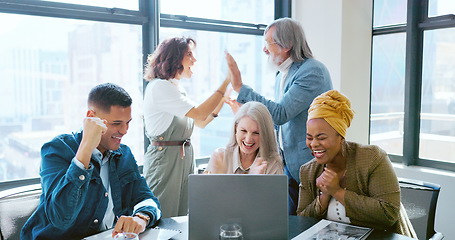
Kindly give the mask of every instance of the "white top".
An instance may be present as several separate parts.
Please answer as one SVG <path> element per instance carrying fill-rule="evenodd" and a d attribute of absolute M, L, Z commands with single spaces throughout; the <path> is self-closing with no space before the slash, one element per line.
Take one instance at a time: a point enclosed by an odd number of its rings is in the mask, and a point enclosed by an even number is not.
<path fill-rule="evenodd" d="M 196 105 L 193 101 L 186 96 L 186 92 L 179 84 L 180 81 L 176 79 L 167 80 L 155 79 L 148 84 L 144 95 L 144 118 L 146 131 L 149 136 L 156 136 L 161 134 L 167 130 L 173 120 L 174 116 L 183 117 Z"/>
<path fill-rule="evenodd" d="M 282 76 L 280 84 L 280 101 L 282 97 L 284 92 L 284 86 L 285 80 L 289 71 L 290 68 L 293 62 L 291 57 L 288 57 L 278 68 L 279 70 L 282 74 Z"/>
<path fill-rule="evenodd" d="M 344 205 L 343 205 L 333 197 L 330 200 L 328 207 L 327 215 L 327 219 L 329 220 L 347 223 L 350 224 L 350 218 L 346 216 L 346 213 Z"/>
<path fill-rule="evenodd" d="M 278 68 L 279 70 L 282 74 L 282 76 L 280 84 L 280 94 L 279 99 L 280 101 L 283 96 L 284 92 L 284 83 L 290 68 L 293 62 L 291 57 L 288 57 Z M 283 144 L 282 138 L 282 134 L 281 125 L 279 127 L 278 138 L 279 146 L 282 148 L 280 149 L 284 149 Z"/>

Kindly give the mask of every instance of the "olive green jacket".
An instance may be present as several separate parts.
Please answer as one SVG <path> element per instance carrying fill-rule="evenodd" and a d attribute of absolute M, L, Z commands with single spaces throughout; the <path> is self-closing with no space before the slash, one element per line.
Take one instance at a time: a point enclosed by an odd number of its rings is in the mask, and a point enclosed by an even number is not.
<path fill-rule="evenodd" d="M 376 146 L 370 145 L 363 145 L 351 142 L 346 142 L 346 151 L 347 155 L 346 168 L 346 185 L 345 202 L 346 216 L 349 217 L 352 224 L 377 229 L 382 229 L 409 236 L 417 239 L 417 237 L 413 228 L 400 201 L 400 190 L 397 177 L 389 159 L 385 151 Z M 320 215 L 315 211 L 316 199 L 320 192 L 316 185 L 316 179 L 323 173 L 324 165 L 318 164 L 315 158 L 313 160 L 301 166 L 300 171 L 299 201 L 298 205 L 297 214 L 301 216 L 308 216 L 318 218 L 326 218 L 326 213 Z"/>

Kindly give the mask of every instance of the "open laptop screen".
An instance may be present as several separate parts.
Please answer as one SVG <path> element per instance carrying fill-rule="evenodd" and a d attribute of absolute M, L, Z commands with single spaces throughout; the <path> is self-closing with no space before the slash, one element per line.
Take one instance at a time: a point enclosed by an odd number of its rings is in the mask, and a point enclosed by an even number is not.
<path fill-rule="evenodd" d="M 288 239 L 288 198 L 287 175 L 258 175 L 224 174 L 198 174 L 200 175 L 189 175 L 189 239 L 195 239 L 199 240 L 208 239 L 219 239 L 220 226 L 229 223 L 236 223 L 240 225 L 242 229 L 243 239 Z"/>

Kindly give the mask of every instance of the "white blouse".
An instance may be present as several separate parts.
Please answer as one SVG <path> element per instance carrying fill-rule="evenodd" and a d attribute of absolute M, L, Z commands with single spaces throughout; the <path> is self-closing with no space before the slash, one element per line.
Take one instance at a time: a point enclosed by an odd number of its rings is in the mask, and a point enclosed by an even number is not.
<path fill-rule="evenodd" d="M 343 205 L 333 197 L 330 200 L 328 207 L 327 214 L 327 219 L 329 220 L 347 223 L 348 223 L 349 225 L 350 221 L 349 217 L 346 216 L 346 213 L 344 205 Z"/>
<path fill-rule="evenodd" d="M 176 79 L 166 80 L 160 79 L 156 79 L 148 83 L 144 96 L 144 118 L 146 131 L 149 136 L 156 136 L 161 134 L 167 130 L 171 123 L 174 116 L 183 117 L 196 105 L 193 101 L 186 96 L 186 92 L 179 84 L 180 81 Z"/>

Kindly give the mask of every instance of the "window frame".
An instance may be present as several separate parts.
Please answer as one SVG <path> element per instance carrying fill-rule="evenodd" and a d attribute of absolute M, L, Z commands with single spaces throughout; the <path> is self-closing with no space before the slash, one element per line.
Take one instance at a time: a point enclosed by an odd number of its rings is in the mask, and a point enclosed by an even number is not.
<path fill-rule="evenodd" d="M 255 35 L 262 36 L 267 25 L 263 24 L 258 24 L 210 19 L 168 14 L 159 12 L 160 6 L 160 0 L 137 0 L 139 5 L 139 10 L 130 10 L 118 8 L 113 8 L 93 6 L 36 0 L 0 0 L 0 13 L 4 13 L 45 17 L 74 19 L 104 22 L 129 24 L 142 26 L 142 45 L 143 63 L 147 62 L 147 55 L 154 51 L 159 42 L 159 31 L 160 27 L 170 27 L 197 30 Z M 291 17 L 291 12 L 292 0 L 274 0 L 274 8 L 275 19 L 283 17 Z M 20 186 L 30 184 L 39 183 L 40 177 L 35 178 L 28 178 L 13 180 L 0 181 L 0 189 Z M 149 143 L 144 129 L 144 153 Z M 147 82 L 143 79 L 143 92 L 146 88 Z M 138 166 L 141 173 L 142 173 L 142 166 Z"/>
<path fill-rule="evenodd" d="M 434 160 L 419 158 L 421 110 L 422 78 L 423 62 L 423 37 L 425 31 L 438 29 L 455 28 L 455 14 L 442 15 L 433 17 L 428 17 L 428 8 L 429 0 L 407 0 L 407 22 L 403 24 L 389 25 L 377 27 L 373 26 L 372 33 L 372 37 L 387 34 L 402 33 L 406 33 L 405 78 L 404 111 L 404 120 L 403 124 L 404 128 L 403 143 L 403 156 L 389 154 L 390 159 L 394 162 L 402 163 L 407 166 L 413 165 L 445 170 L 455 171 L 455 163 L 450 163 Z"/>

